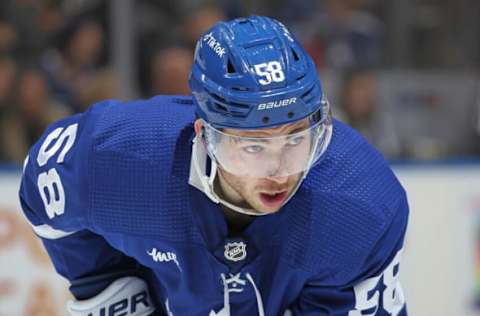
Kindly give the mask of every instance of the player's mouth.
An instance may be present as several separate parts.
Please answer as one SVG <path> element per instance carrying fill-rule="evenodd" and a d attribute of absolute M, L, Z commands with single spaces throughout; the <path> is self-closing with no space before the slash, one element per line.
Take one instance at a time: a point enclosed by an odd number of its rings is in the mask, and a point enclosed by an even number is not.
<path fill-rule="evenodd" d="M 273 209 L 276 208 L 280 207 L 286 198 L 287 196 L 287 190 L 279 192 L 271 193 L 273 192 L 261 192 L 259 193 L 262 203 L 269 208 Z"/>

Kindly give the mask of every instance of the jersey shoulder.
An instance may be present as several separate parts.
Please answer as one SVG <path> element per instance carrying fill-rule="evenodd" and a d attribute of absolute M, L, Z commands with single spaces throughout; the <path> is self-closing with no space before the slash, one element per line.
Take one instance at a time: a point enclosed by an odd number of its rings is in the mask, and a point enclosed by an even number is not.
<path fill-rule="evenodd" d="M 93 136 L 94 142 L 94 151 L 96 156 L 104 155 L 109 152 L 115 152 L 119 155 L 134 157 L 143 161 L 168 162 L 166 155 L 176 142 L 179 135 L 184 128 L 193 123 L 195 116 L 190 97 L 170 96 L 158 96 L 150 99 L 117 104 L 104 109 L 95 127 Z"/>
<path fill-rule="evenodd" d="M 31 149 L 24 173 L 20 190 L 20 197 L 24 211 L 32 224 L 36 226 L 46 224 L 56 229 L 71 231 L 87 228 L 99 232 L 113 230 L 148 228 L 145 224 L 151 222 L 144 214 L 154 215 L 149 211 L 162 209 L 167 194 L 172 192 L 167 187 L 182 176 L 183 169 L 177 165 L 185 163 L 188 173 L 188 162 L 190 157 L 186 152 L 189 147 L 189 138 L 193 132 L 194 110 L 189 97 L 171 96 L 159 96 L 151 99 L 130 102 L 106 101 L 92 106 L 87 112 L 73 116 L 55 123 L 47 129 L 42 137 Z"/>
<path fill-rule="evenodd" d="M 121 233 L 147 236 L 152 235 L 171 240 L 183 240 L 191 227 L 191 217 L 185 197 L 188 192 L 188 176 L 191 153 L 191 143 L 194 134 L 193 125 L 195 118 L 195 111 L 190 97 L 168 96 L 160 96 L 152 99 L 126 103 L 105 109 L 95 129 L 93 151 L 89 164 L 91 220 L 96 230 L 102 233 Z"/>
<path fill-rule="evenodd" d="M 389 208 L 395 204 L 397 200 L 405 197 L 405 192 L 389 165 L 380 152 L 374 148 L 371 144 L 354 129 L 335 119 L 334 123 L 332 140 L 327 150 L 319 163 L 314 166 L 306 180 L 306 185 L 308 189 L 320 195 L 342 196 L 344 198 L 355 200 L 372 205 L 383 205 Z"/>
<path fill-rule="evenodd" d="M 91 107 L 88 111 L 65 118 L 49 125 L 37 142 L 31 147 L 25 160 L 19 193 L 20 202 L 25 215 L 34 228 L 41 227 L 67 232 L 72 232 L 84 229 L 88 226 L 88 220 L 85 214 L 88 204 L 84 198 L 88 193 L 88 180 L 84 173 L 88 168 L 88 162 L 91 152 L 93 138 L 91 136 L 94 132 L 96 123 L 104 108 L 112 105 L 115 101 L 106 101 Z"/>
<path fill-rule="evenodd" d="M 305 264 L 312 269 L 327 268 L 330 274 L 340 273 L 340 277 L 345 281 L 356 276 L 360 268 L 374 269 L 373 264 L 387 259 L 394 252 L 393 247 L 401 248 L 408 219 L 408 205 L 405 191 L 382 155 L 365 140 L 358 132 L 338 121 L 334 121 L 333 136 L 329 147 L 321 161 L 311 170 L 303 186 L 303 193 L 310 206 L 309 235 L 304 237 L 309 241 L 306 251 L 309 255 L 305 259 Z"/>

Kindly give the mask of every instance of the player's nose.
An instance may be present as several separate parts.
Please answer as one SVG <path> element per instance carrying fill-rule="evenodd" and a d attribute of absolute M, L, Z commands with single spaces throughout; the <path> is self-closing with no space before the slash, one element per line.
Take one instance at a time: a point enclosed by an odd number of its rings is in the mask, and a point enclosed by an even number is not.
<path fill-rule="evenodd" d="M 265 178 L 270 181 L 280 185 L 286 184 L 288 180 L 288 176 L 272 176 Z"/>
<path fill-rule="evenodd" d="M 277 179 L 276 182 L 282 181 L 288 177 L 288 172 L 286 164 L 285 154 L 280 152 L 280 153 L 271 154 L 267 159 L 268 163 L 265 167 L 266 169 L 266 174 L 268 178 Z"/>

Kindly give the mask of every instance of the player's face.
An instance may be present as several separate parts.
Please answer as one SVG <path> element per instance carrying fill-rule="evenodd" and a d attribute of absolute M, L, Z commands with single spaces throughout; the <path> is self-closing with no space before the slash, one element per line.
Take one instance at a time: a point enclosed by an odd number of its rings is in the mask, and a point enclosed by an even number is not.
<path fill-rule="evenodd" d="M 308 129 L 310 125 L 308 118 L 295 123 L 273 128 L 256 130 L 223 129 L 224 136 L 219 134 L 216 155 L 220 159 L 219 170 L 219 182 L 225 198 L 234 204 L 249 207 L 261 213 L 272 213 L 278 211 L 295 187 L 303 174 L 303 167 L 307 165 L 311 148 L 311 134 Z"/>
<path fill-rule="evenodd" d="M 256 178 L 234 175 L 222 169 L 219 169 L 219 176 L 221 188 L 224 198 L 237 205 L 248 207 L 260 213 L 273 213 L 279 210 L 285 201 L 290 195 L 300 179 L 301 174 L 297 174 L 279 178 Z"/>

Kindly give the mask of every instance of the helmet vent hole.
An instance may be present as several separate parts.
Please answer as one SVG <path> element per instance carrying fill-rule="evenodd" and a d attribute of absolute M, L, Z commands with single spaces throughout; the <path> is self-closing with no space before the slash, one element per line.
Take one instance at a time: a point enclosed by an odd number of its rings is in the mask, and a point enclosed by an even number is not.
<path fill-rule="evenodd" d="M 292 48 L 291 47 L 292 54 L 294 58 L 295 61 L 299 61 L 300 59 L 296 51 Z"/>
<path fill-rule="evenodd" d="M 224 106 L 218 103 L 214 103 L 216 108 L 219 110 L 220 110 L 224 112 L 228 112 L 227 108 Z"/>
<path fill-rule="evenodd" d="M 262 122 L 266 124 L 268 123 L 270 119 L 268 119 L 270 118 L 266 116 L 262 118 Z"/>
<path fill-rule="evenodd" d="M 296 80 L 299 80 L 303 79 L 306 75 L 307 74 L 303 74 L 299 76 L 299 78 L 298 76 Z"/>
<path fill-rule="evenodd" d="M 232 90 L 239 91 L 247 91 L 250 90 L 246 87 L 232 87 Z"/>
<path fill-rule="evenodd" d="M 290 112 L 287 114 L 288 118 L 292 118 L 294 116 L 294 112 Z"/>
<path fill-rule="evenodd" d="M 227 71 L 229 74 L 233 74 L 237 72 L 236 71 L 230 59 L 228 59 L 227 64 Z"/>

